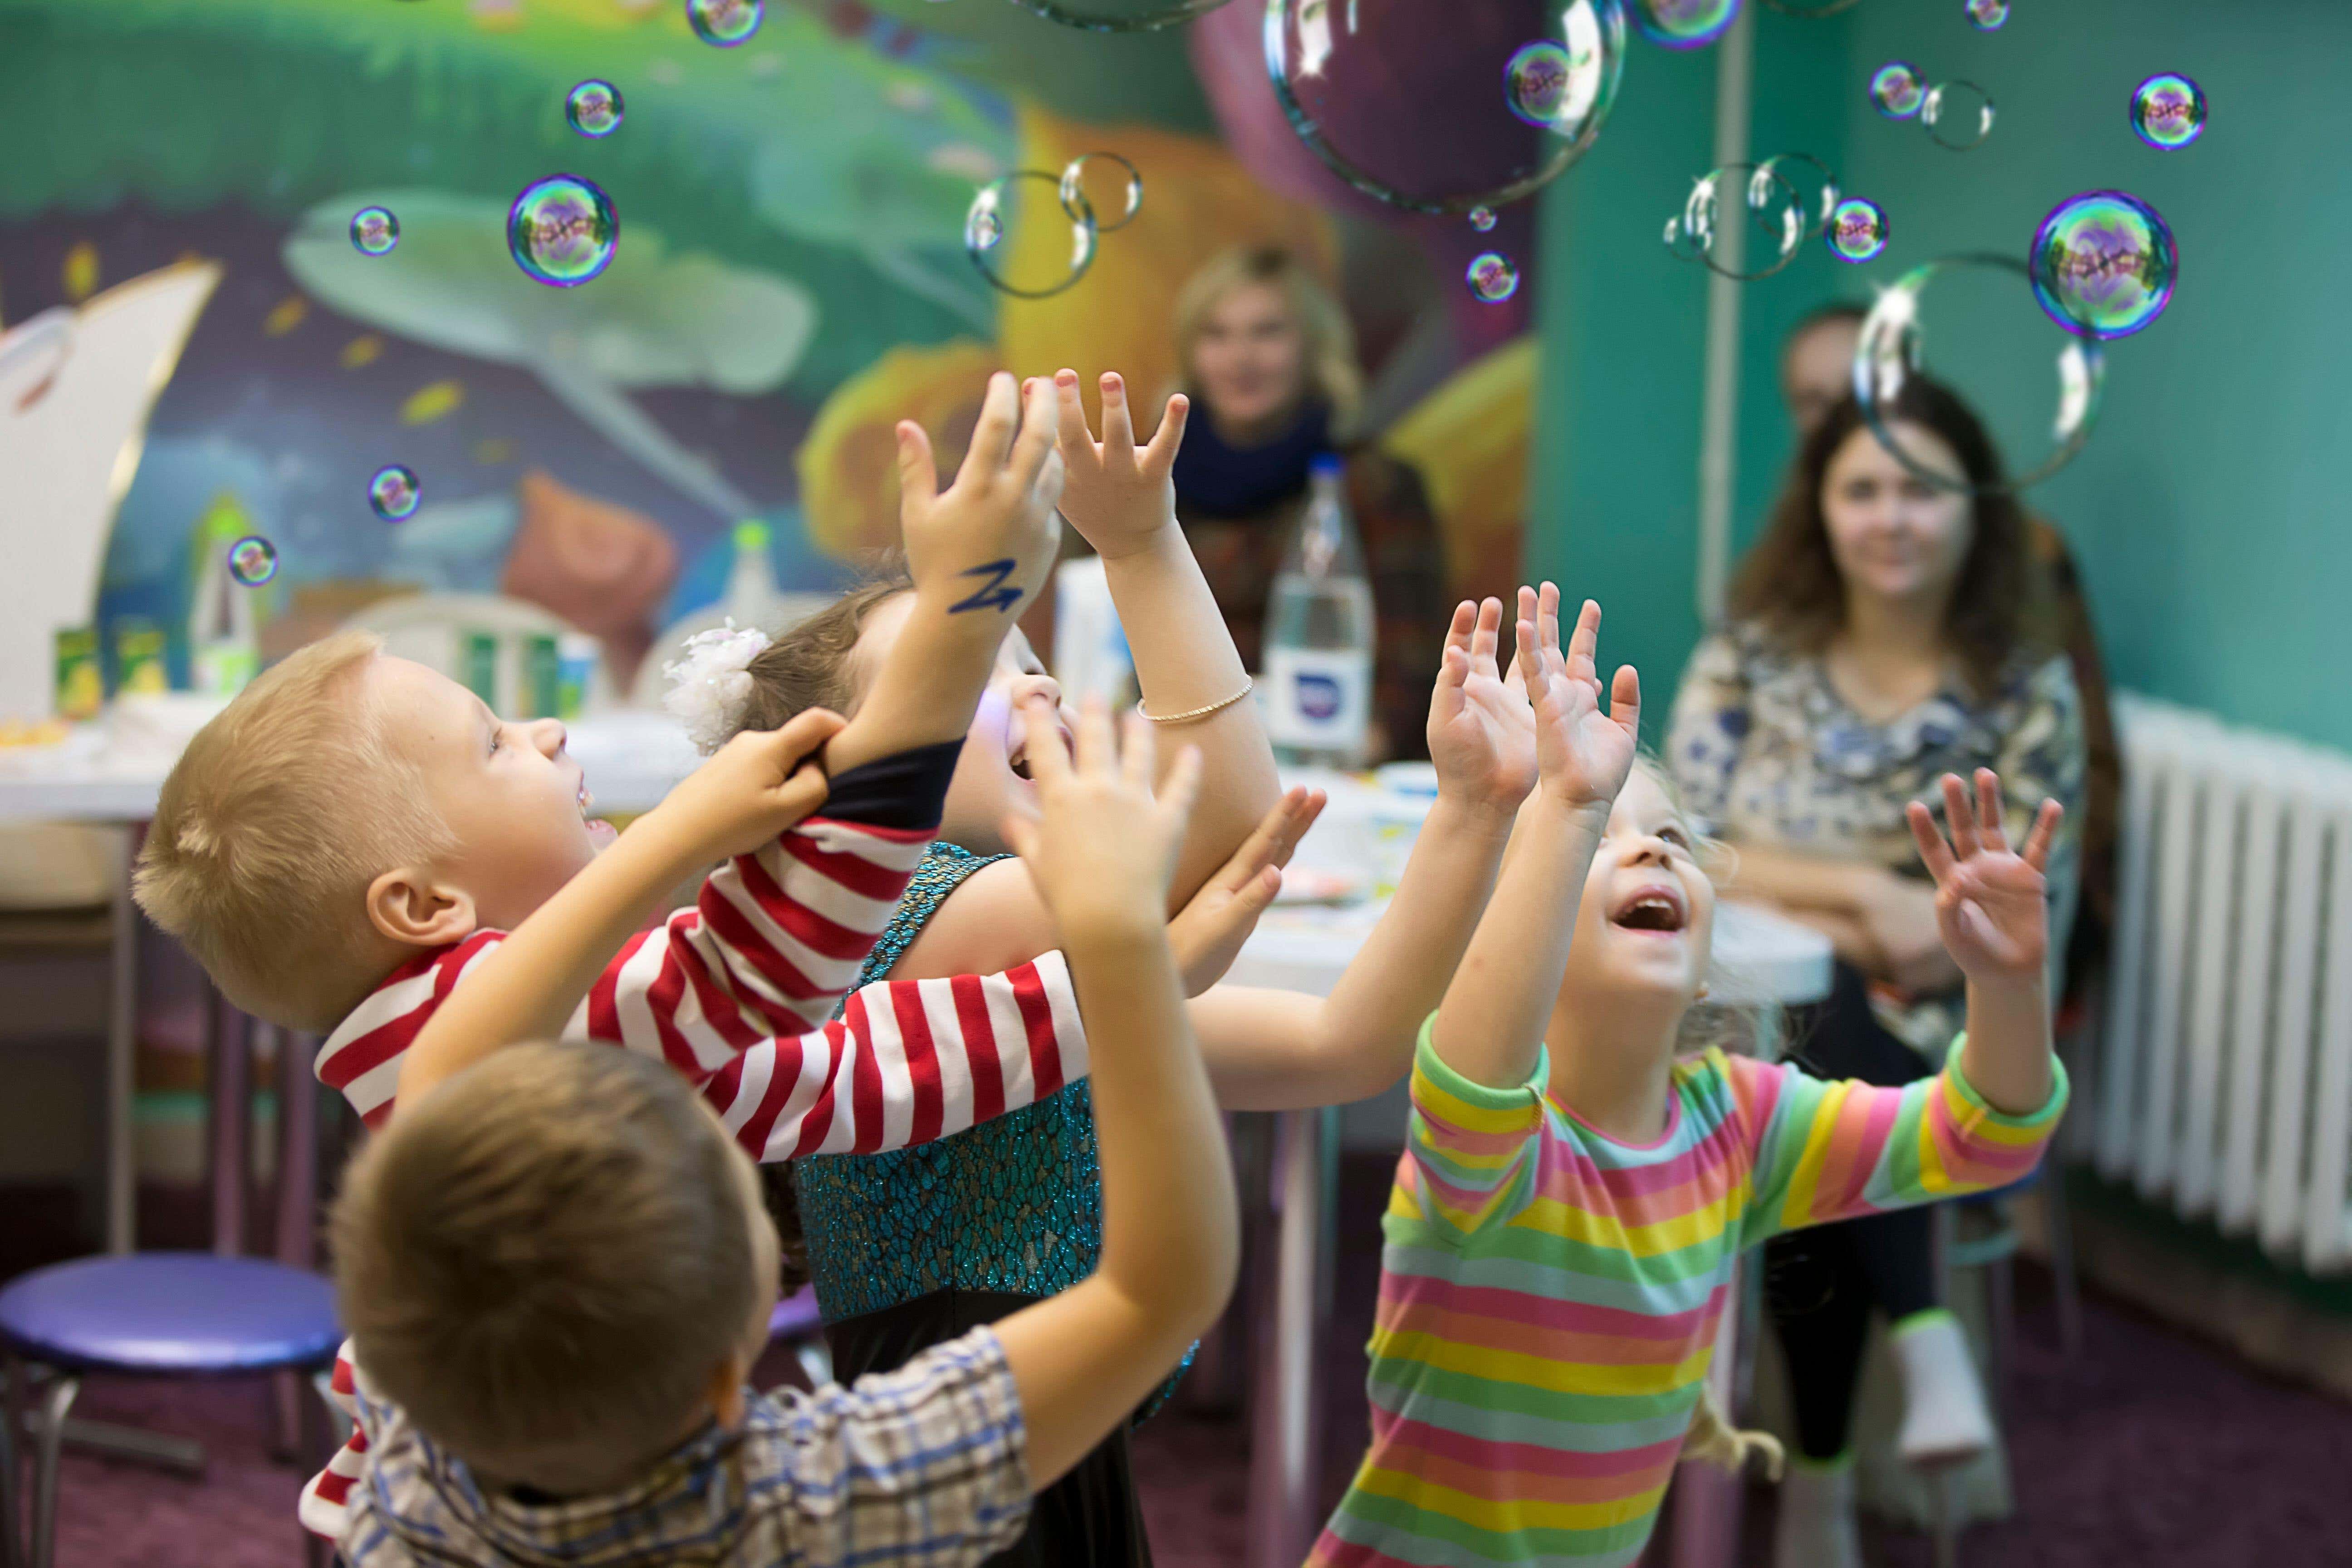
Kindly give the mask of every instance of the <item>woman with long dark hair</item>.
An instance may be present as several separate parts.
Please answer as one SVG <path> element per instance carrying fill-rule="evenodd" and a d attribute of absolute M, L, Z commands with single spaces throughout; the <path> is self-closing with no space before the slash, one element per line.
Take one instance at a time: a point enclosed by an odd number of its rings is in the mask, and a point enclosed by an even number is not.
<path fill-rule="evenodd" d="M 2025 514 L 2003 486 L 2000 458 L 1978 418 L 1945 388 L 1914 379 L 1883 418 L 1915 469 L 1888 450 L 1851 398 L 1831 410 L 1807 437 L 1787 488 L 1730 589 L 1727 624 L 1695 651 L 1675 703 L 1667 758 L 1693 806 L 1739 854 L 1731 894 L 1769 902 L 1831 937 L 1837 957 L 1832 997 L 1794 1024 L 1792 1053 L 1814 1073 L 1894 1086 L 1932 1075 L 1952 1043 L 1964 1010 L 1960 977 L 1937 941 L 1932 882 L 1918 863 L 1902 814 L 1914 798 L 1940 809 L 1935 779 L 1991 767 L 2007 784 L 2015 835 L 2046 796 L 2077 814 L 2085 763 L 2081 706 L 2068 658 L 2036 636 Z M 1784 1494 L 1777 1559 L 1783 1568 L 1858 1568 L 1849 1446 L 1852 1405 L 1872 1310 L 1885 1311 L 1905 1393 L 1902 1457 L 1924 1467 L 1968 1458 L 1991 1443 L 1990 1416 L 1962 1333 L 1937 1298 L 1928 1211 L 1914 1210 L 1824 1227 L 1768 1246 L 1768 1295 L 1789 1364 L 1801 1454 Z M 2075 854 L 2067 834 L 2049 867 L 2059 934 L 2072 910 Z"/>

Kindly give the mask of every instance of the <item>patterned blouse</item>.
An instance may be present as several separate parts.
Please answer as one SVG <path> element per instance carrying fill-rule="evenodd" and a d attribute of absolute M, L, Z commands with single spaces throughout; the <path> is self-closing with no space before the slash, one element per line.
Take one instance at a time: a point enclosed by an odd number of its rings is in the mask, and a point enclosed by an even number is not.
<path fill-rule="evenodd" d="M 2011 840 L 2019 843 L 2043 798 L 2056 798 L 2069 814 L 2051 858 L 2054 953 L 2063 952 L 2076 888 L 2077 833 L 2086 762 L 2082 708 L 2070 662 L 2064 656 L 2016 660 L 1990 700 L 1979 700 L 1954 674 L 1935 696 L 1886 723 L 1865 720 L 1837 692 L 1819 656 L 1792 654 L 1753 626 L 1738 625 L 1703 639 L 1686 667 L 1672 715 L 1666 761 L 1691 811 L 1725 839 L 1877 864 L 1906 876 L 1926 878 L 1904 817 L 1908 802 L 1923 800 L 1942 818 L 1939 775 L 1990 766 L 2002 776 Z M 1933 1060 L 1960 1028 L 1964 1007 L 1958 994 L 1916 997 L 1883 985 L 1873 987 L 1874 1010 L 1889 1031 Z"/>

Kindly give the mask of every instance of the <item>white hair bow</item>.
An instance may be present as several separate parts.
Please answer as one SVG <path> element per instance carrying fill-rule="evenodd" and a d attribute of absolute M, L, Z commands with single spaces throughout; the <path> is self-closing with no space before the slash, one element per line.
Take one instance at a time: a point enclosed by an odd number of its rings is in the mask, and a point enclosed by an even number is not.
<path fill-rule="evenodd" d="M 730 616 L 723 628 L 697 633 L 683 644 L 683 658 L 663 667 L 669 684 L 663 706 L 683 721 L 688 736 L 705 755 L 714 752 L 743 726 L 753 687 L 747 667 L 772 640 L 757 628 L 737 628 Z"/>

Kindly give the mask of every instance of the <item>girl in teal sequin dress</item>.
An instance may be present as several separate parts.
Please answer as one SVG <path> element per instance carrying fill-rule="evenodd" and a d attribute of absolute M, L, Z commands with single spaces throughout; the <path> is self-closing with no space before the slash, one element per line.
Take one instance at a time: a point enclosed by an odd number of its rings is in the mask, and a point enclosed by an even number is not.
<path fill-rule="evenodd" d="M 1185 412 L 1178 397 L 1148 449 L 1135 448 L 1117 378 L 1104 378 L 1105 440 L 1092 440 L 1069 372 L 1063 373 L 1063 453 L 1070 468 L 1062 510 L 1103 555 L 1150 712 L 1173 723 L 1166 742 L 1202 750 L 1205 782 L 1174 894 L 1188 902 L 1171 926 L 1211 1078 L 1227 1109 L 1284 1109 L 1365 1098 L 1402 1077 L 1420 1019 L 1435 1005 L 1489 889 L 1512 814 L 1534 779 L 1533 737 L 1514 731 L 1495 658 L 1500 605 L 1457 610 L 1429 729 L 1442 789 L 1392 908 L 1329 999 L 1221 987 L 1202 996 L 1278 886 L 1277 867 L 1320 805 L 1302 791 L 1281 796 L 1253 703 L 1229 636 L 1174 521 L 1168 475 Z M 883 1156 L 809 1158 L 793 1172 L 810 1262 L 840 1377 L 893 1369 L 925 1349 L 1065 1289 L 1093 1270 L 1101 1245 L 1097 1144 L 1084 1081 L 1039 1088 L 1036 1103 L 928 1146 Z M 1025 872 L 1003 850 L 1002 821 L 1035 811 L 1016 713 L 1034 693 L 1059 703 L 1059 691 L 1015 633 L 964 745 L 940 835 L 863 977 L 944 978 L 1026 962 L 1059 944 Z M 903 623 L 903 597 L 886 581 L 860 590 L 784 636 L 752 661 L 746 728 L 772 728 L 810 705 L 853 710 L 864 675 Z M 996 1564 L 1144 1564 L 1150 1561 L 1122 1434 L 1037 1499 L 1029 1531 Z"/>

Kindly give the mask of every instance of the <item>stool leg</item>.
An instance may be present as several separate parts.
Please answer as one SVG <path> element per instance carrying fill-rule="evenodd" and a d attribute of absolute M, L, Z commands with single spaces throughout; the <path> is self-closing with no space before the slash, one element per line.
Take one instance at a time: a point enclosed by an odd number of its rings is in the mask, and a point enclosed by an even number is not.
<path fill-rule="evenodd" d="M 79 1388 L 79 1379 L 61 1373 L 46 1392 L 42 1401 L 42 1423 L 37 1455 L 33 1505 L 33 1536 L 29 1559 L 30 1568 L 53 1568 L 59 1460 L 67 1418 Z"/>
<path fill-rule="evenodd" d="M 18 1489 L 20 1474 L 16 1443 L 22 1431 L 19 1368 L 13 1357 L 0 1363 L 0 1379 L 5 1379 L 5 1395 L 0 1395 L 0 1568 L 19 1568 L 24 1545 L 19 1521 Z"/>
<path fill-rule="evenodd" d="M 2081 1293 L 2073 1245 L 2070 1208 L 2065 1189 L 2065 1168 L 2053 1163 L 2038 1185 L 2050 1265 L 2053 1274 L 2058 1315 L 2062 1352 L 2069 1361 L 2080 1356 L 2084 1331 Z"/>

